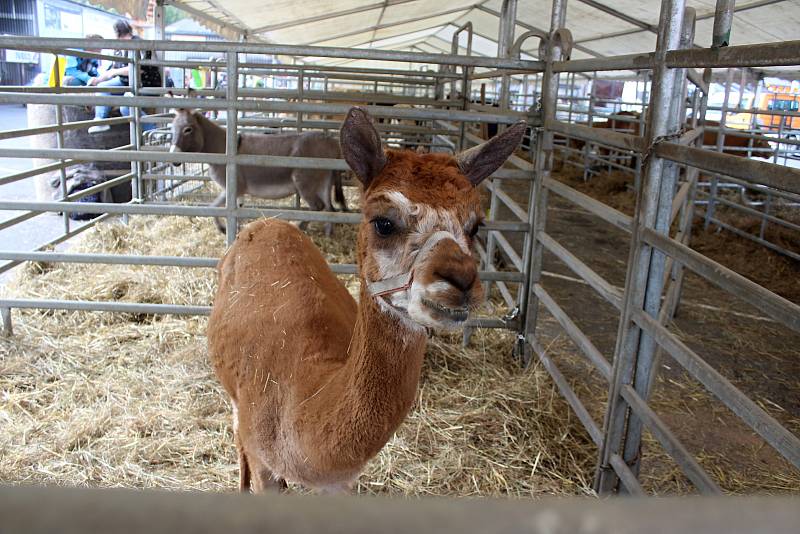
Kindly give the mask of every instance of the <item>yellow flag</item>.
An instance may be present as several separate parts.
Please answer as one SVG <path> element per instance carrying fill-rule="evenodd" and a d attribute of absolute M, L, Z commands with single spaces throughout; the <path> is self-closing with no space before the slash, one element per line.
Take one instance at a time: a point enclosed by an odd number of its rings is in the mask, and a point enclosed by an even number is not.
<path fill-rule="evenodd" d="M 52 65 L 48 83 L 49 87 L 56 87 L 58 83 L 63 83 L 65 75 L 66 63 L 67 59 L 65 57 L 57 56 L 55 60 Z"/>

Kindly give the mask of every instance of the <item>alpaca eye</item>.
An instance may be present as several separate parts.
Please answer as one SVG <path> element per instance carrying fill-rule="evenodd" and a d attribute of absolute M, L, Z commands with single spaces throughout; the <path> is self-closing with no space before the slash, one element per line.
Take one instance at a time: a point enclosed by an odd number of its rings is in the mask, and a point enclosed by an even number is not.
<path fill-rule="evenodd" d="M 386 218 L 382 217 L 377 217 L 372 221 L 375 228 L 377 234 L 382 237 L 386 237 L 390 235 L 394 232 L 395 228 L 394 223 L 390 220 Z"/>
<path fill-rule="evenodd" d="M 186 134 L 191 134 L 192 130 L 192 127 L 186 127 L 183 129 L 183 133 Z"/>

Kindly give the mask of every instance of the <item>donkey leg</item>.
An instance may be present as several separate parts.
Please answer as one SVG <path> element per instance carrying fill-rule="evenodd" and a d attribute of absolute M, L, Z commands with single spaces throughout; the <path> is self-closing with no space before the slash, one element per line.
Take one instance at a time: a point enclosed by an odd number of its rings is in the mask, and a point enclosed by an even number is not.
<path fill-rule="evenodd" d="M 324 177 L 329 171 L 308 169 L 295 169 L 292 174 L 292 178 L 296 188 L 301 197 L 309 206 L 312 211 L 322 211 L 326 206 L 324 200 L 320 198 L 319 187 L 325 182 Z M 309 224 L 305 221 L 298 226 L 304 231 Z M 330 184 L 327 189 L 330 191 Z M 328 202 L 330 205 L 330 195 Z"/>
<path fill-rule="evenodd" d="M 317 189 L 317 196 L 322 203 L 326 212 L 336 212 L 332 202 L 332 187 L 334 179 L 334 171 L 330 171 L 328 174 L 328 179 L 319 184 L 325 186 Z M 327 237 L 331 237 L 333 233 L 333 222 L 325 222 L 325 234 Z"/>
<path fill-rule="evenodd" d="M 218 207 L 225 203 L 226 193 L 224 189 L 211 204 L 210 207 Z M 216 226 L 219 231 L 224 234 L 226 233 L 226 226 L 222 222 L 222 221 L 219 217 L 215 217 L 214 220 Z"/>

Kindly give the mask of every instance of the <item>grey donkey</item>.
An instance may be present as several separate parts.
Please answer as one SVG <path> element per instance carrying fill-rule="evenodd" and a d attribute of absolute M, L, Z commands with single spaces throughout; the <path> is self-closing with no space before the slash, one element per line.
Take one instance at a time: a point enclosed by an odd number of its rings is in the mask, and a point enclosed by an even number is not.
<path fill-rule="evenodd" d="M 313 211 L 335 211 L 331 201 L 331 188 L 335 187 L 335 199 L 343 211 L 347 211 L 342 185 L 340 171 L 240 165 L 237 174 L 237 196 L 248 195 L 270 199 L 284 198 L 297 192 Z M 338 141 L 319 132 L 306 132 L 298 134 L 284 134 L 266 135 L 258 133 L 240 133 L 238 140 L 238 154 L 329 158 L 340 158 L 340 150 Z M 226 130 L 205 117 L 202 112 L 185 109 L 177 109 L 172 124 L 172 145 L 170 151 L 217 153 L 225 153 L 226 143 Z M 210 165 L 210 176 L 223 190 L 210 206 L 215 207 L 223 205 L 225 200 L 226 168 L 224 164 Z M 215 221 L 219 230 L 224 232 L 225 228 L 218 217 Z M 326 233 L 331 234 L 331 224 L 326 224 Z"/>

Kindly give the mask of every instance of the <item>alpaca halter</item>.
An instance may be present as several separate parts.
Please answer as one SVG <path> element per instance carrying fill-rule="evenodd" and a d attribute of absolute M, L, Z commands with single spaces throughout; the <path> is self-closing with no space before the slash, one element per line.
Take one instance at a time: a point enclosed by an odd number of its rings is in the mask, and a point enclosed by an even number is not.
<path fill-rule="evenodd" d="M 419 251 L 409 271 L 403 274 L 373 282 L 368 283 L 368 291 L 371 296 L 376 297 L 380 297 L 390 295 L 398 292 L 410 290 L 413 284 L 414 278 L 414 271 L 417 264 L 422 258 L 426 257 L 436 244 L 443 239 L 450 239 L 458 243 L 455 237 L 452 233 L 445 231 L 437 231 L 430 236 Z"/>

